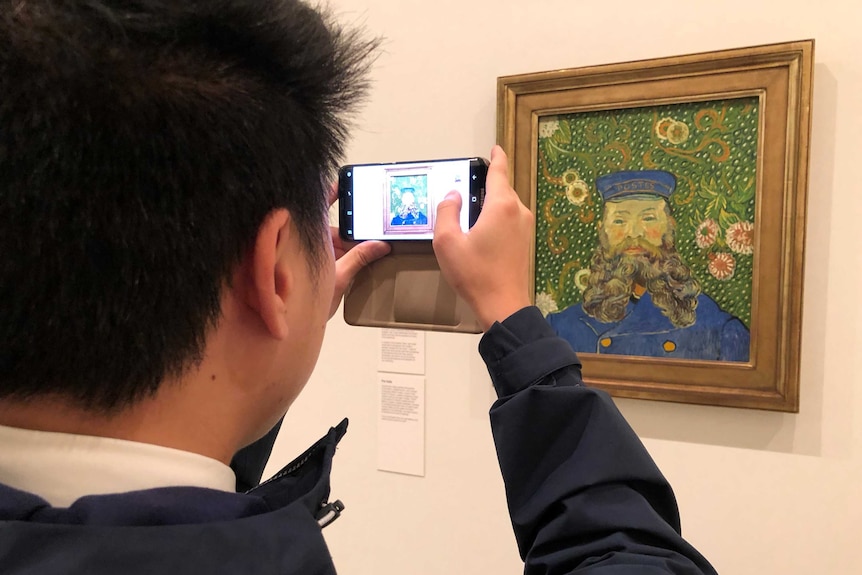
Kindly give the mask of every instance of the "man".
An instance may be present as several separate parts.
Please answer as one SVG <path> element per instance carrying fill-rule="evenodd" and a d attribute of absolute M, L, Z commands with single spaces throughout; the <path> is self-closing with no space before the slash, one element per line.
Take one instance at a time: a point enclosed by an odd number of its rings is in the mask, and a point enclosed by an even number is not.
<path fill-rule="evenodd" d="M 604 201 L 604 209 L 599 225 L 599 243 L 593 255 L 588 283 L 582 303 L 547 317 L 559 336 L 568 341 L 576 351 L 605 354 L 745 362 L 749 357 L 749 332 L 741 321 L 720 309 L 716 302 L 701 291 L 699 283 L 674 246 L 676 225 L 667 200 L 675 189 L 676 179 L 670 172 L 652 170 L 618 172 L 598 177 L 595 183 Z"/>
<path fill-rule="evenodd" d="M 320 528 L 340 515 L 341 503 L 329 501 L 329 470 L 345 421 L 267 482 L 258 484 L 279 421 L 305 384 L 317 359 L 324 329 L 353 273 L 388 250 L 385 244 L 369 242 L 348 251 L 328 234 L 325 177 L 332 173 L 345 139 L 345 114 L 360 95 L 370 45 L 298 1 L 217 2 L 30 2 L 7 3 L 0 19 L 0 244 L 5 248 L 0 280 L 0 565 L 3 574 L 335 573 Z M 672 491 L 605 394 L 581 386 L 578 359 L 529 304 L 527 277 L 532 217 L 508 185 L 507 159 L 499 148 L 492 155 L 484 212 L 470 234 L 460 232 L 458 195 L 441 202 L 434 249 L 451 285 L 469 302 L 487 330 L 480 348 L 502 398 L 491 411 L 514 526 L 529 572 L 713 573 L 708 563 L 681 538 Z"/>
<path fill-rule="evenodd" d="M 401 195 L 401 204 L 397 214 L 391 219 L 391 225 L 395 226 L 428 225 L 427 217 L 419 208 L 415 200 L 413 188 L 403 188 Z"/>
<path fill-rule="evenodd" d="M 325 178 L 332 174 L 341 156 L 351 110 L 364 92 L 365 74 L 375 44 L 334 25 L 330 18 L 297 1 L 148 2 L 3 1 L 0 11 L 0 243 L 6 256 L 0 266 L 0 566 L 1 573 L 321 573 L 332 568 L 318 524 L 338 513 L 328 502 L 328 463 L 342 425 L 275 481 L 248 494 L 238 493 L 258 484 L 274 434 L 229 464 L 236 453 L 275 426 L 301 390 L 315 364 L 327 322 L 352 276 L 363 264 L 389 251 L 385 244 L 364 244 L 333 265 Z"/>

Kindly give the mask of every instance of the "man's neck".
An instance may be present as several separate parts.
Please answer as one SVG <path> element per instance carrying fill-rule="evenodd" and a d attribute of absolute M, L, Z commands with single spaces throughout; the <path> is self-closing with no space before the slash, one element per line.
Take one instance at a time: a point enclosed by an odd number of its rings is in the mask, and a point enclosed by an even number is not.
<path fill-rule="evenodd" d="M 37 495 L 56 507 L 68 507 L 81 497 L 178 486 L 198 487 L 233 492 L 236 487 L 236 476 L 228 465 L 198 454 L 135 441 L 126 441 L 103 437 L 29 430 L 0 425 L 0 484 Z M 62 470 L 62 480 L 58 481 L 57 470 Z"/>
<path fill-rule="evenodd" d="M 235 452 L 242 446 L 227 423 L 230 419 L 223 419 L 224 425 L 215 425 L 213 417 L 195 417 L 202 411 L 183 409 L 179 406 L 189 401 L 169 392 L 170 386 L 166 386 L 166 393 L 161 393 L 156 398 L 146 399 L 115 413 L 106 413 L 84 409 L 74 403 L 56 398 L 49 399 L 41 398 L 26 401 L 0 400 L 0 425 L 24 429 L 119 439 L 162 446 L 202 455 L 228 464 Z"/>
<path fill-rule="evenodd" d="M 647 289 L 646 287 L 638 283 L 634 283 L 632 290 L 632 297 L 635 299 L 639 299 L 646 293 Z"/>

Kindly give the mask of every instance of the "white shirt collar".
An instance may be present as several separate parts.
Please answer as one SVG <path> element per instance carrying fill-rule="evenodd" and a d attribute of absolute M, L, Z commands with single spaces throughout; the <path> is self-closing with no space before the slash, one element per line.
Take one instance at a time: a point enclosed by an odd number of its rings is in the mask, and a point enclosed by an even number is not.
<path fill-rule="evenodd" d="M 117 493 L 171 486 L 193 486 L 231 492 L 235 491 L 235 476 L 230 467 L 216 460 L 198 454 L 150 444 L 100 437 L 28 430 L 4 426 L 0 426 L 0 483 L 38 495 L 57 507 L 66 507 L 82 496 Z"/>

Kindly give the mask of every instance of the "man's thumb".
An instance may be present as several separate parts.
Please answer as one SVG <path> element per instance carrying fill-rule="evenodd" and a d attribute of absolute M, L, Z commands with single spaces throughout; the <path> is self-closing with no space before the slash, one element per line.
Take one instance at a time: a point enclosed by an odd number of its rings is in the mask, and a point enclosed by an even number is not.
<path fill-rule="evenodd" d="M 356 245 L 345 254 L 336 262 L 337 276 L 337 281 L 346 286 L 362 268 L 375 261 L 381 258 L 390 252 L 390 246 L 384 242 L 376 241 L 368 241 Z"/>
<path fill-rule="evenodd" d="M 462 205 L 461 194 L 455 191 L 450 191 L 443 200 L 438 204 L 434 235 L 438 236 L 442 234 L 461 232 L 460 219 L 460 213 Z"/>

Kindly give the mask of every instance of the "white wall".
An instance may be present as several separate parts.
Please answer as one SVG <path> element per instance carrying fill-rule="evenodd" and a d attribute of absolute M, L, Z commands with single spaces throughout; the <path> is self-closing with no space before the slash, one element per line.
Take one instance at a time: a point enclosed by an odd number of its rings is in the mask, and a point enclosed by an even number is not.
<path fill-rule="evenodd" d="M 859 36 L 862 9 L 856 0 L 726 0 L 722 2 L 618 0 L 614 2 L 571 0 L 333 0 L 343 20 L 364 23 L 372 33 L 386 36 L 385 50 L 374 69 L 374 89 L 350 148 L 349 161 L 358 162 L 487 154 L 495 139 L 495 79 L 501 75 L 616 62 L 808 38 L 816 38 L 815 88 L 805 286 L 801 411 L 798 415 L 625 400 L 617 402 L 676 489 L 681 507 L 684 533 L 725 574 L 862 573 L 859 551 L 862 516 L 862 420 L 860 317 L 860 179 L 860 155 L 862 71 Z M 343 574 L 520 573 L 521 566 L 510 529 L 487 420 L 493 391 L 475 348 L 479 337 L 441 334 L 428 335 L 426 478 L 414 478 L 375 471 L 375 368 L 377 330 L 347 327 L 338 317 L 331 324 L 315 376 L 289 415 L 270 468 L 286 462 L 344 416 L 351 417 L 351 428 L 336 458 L 333 494 L 348 505 L 343 518 L 325 530 L 337 565 Z"/>

